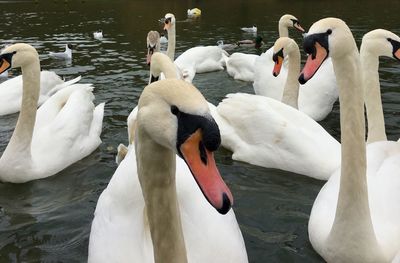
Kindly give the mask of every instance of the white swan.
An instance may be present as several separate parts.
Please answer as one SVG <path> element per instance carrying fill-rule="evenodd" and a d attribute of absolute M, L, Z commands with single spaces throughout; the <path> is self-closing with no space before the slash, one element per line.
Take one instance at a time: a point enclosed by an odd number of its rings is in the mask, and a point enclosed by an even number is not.
<path fill-rule="evenodd" d="M 318 179 L 327 180 L 340 164 L 340 144 L 317 123 L 308 116 L 294 108 L 297 101 L 299 87 L 297 80 L 300 69 L 300 54 L 298 46 L 292 39 L 286 37 L 277 39 L 273 48 L 276 55 L 281 57 L 277 61 L 277 67 L 281 66 L 284 55 L 288 54 L 288 66 L 290 73 L 294 72 L 288 80 L 284 90 L 288 100 L 292 102 L 293 107 L 268 97 L 248 94 L 229 94 L 218 106 L 216 110 L 218 114 L 213 115 L 221 129 L 222 145 L 233 152 L 232 158 L 238 160 L 269 168 L 276 168 L 301 174 Z M 273 75 L 272 71 L 264 73 Z"/>
<path fill-rule="evenodd" d="M 103 31 L 102 30 L 98 30 L 100 31 L 93 32 L 93 36 L 94 38 L 99 40 L 103 39 Z"/>
<path fill-rule="evenodd" d="M 174 59 L 175 53 L 176 37 L 175 16 L 169 12 L 165 17 L 164 24 L 165 22 L 164 30 L 167 30 L 168 34 L 168 43 L 167 54 L 177 67 L 177 71 L 178 77 L 183 79 L 188 82 L 191 83 L 196 73 L 202 73 L 223 70 L 225 65 L 225 60 L 228 55 L 228 53 L 217 46 L 200 46 L 191 48 L 182 53 L 175 61 Z"/>
<path fill-rule="evenodd" d="M 338 92 L 332 64 L 330 58 L 322 64 L 320 69 L 312 79 L 303 86 L 300 87 L 298 106 L 299 106 L 299 110 L 305 113 L 315 120 L 319 121 L 325 118 L 332 110 L 333 105 L 338 97 Z M 254 64 L 255 67 L 254 80 L 253 86 L 256 94 L 273 98 L 280 101 L 282 100 L 284 85 L 287 75 L 287 68 L 284 63 L 281 73 L 278 77 L 274 77 L 269 73 L 273 71 L 274 64 L 272 60 L 272 48 L 271 48 L 257 58 Z M 279 32 L 280 37 L 287 36 L 288 31 L 286 27 L 280 26 Z"/>
<path fill-rule="evenodd" d="M 250 33 L 257 33 L 257 27 L 258 26 L 254 25 L 251 27 L 244 27 L 240 28 L 242 31 Z"/>
<path fill-rule="evenodd" d="M 63 52 L 49 52 L 49 56 L 59 59 L 71 60 L 72 58 L 72 45 L 70 44 L 66 44 L 65 47 L 65 51 Z"/>
<path fill-rule="evenodd" d="M 1 61 L 0 72 L 12 67 L 21 67 L 22 71 L 23 85 L 22 106 L 14 132 L 0 160 L 0 181 L 21 183 L 50 176 L 58 172 L 89 154 L 96 149 L 101 142 L 99 136 L 101 132 L 104 103 L 95 108 L 92 102 L 94 97 L 91 91 L 93 89 L 90 84 L 75 84 L 62 89 L 52 96 L 37 110 L 37 103 L 39 98 L 40 72 L 40 64 L 38 54 L 32 46 L 25 44 L 16 44 L 6 48 L 0 56 Z"/>
<path fill-rule="evenodd" d="M 21 75 L 0 83 L 0 116 L 15 113 L 20 111 L 23 91 L 23 79 Z M 45 102 L 50 96 L 59 90 L 63 88 L 73 84 L 79 81 L 81 77 L 78 77 L 72 80 L 65 82 L 54 72 L 50 71 L 40 71 L 40 89 L 38 103 L 39 106 Z"/>
<path fill-rule="evenodd" d="M 243 239 L 233 211 L 229 210 L 231 195 L 218 173 L 212 153 L 218 146 L 220 139 L 217 126 L 211 116 L 205 99 L 195 87 L 181 80 L 165 79 L 151 84 L 145 88 L 139 100 L 136 123 L 135 144 L 130 145 L 126 157 L 118 167 L 108 185 L 99 198 L 90 234 L 88 262 L 131 262 L 133 258 L 135 262 L 247 262 L 247 256 Z M 152 74 L 159 75 L 155 71 L 163 70 L 167 67 L 174 71 L 173 63 L 164 54 L 156 53 L 152 56 L 151 68 Z M 227 214 L 222 216 L 217 210 Z"/>
<path fill-rule="evenodd" d="M 379 68 L 379 57 L 384 56 L 394 58 L 400 61 L 400 53 L 399 49 L 400 37 L 391 32 L 380 28 L 375 30 L 371 31 L 364 35 L 360 49 L 360 59 L 361 61 L 363 81 L 365 90 L 365 101 L 368 124 L 368 136 L 367 142 L 370 143 L 377 141 L 386 141 L 387 139 L 386 135 L 384 117 L 382 105 L 380 88 L 378 66 Z"/>
<path fill-rule="evenodd" d="M 261 59 L 260 56 L 252 54 L 246 54 L 237 52 L 230 55 L 226 62 L 226 66 L 228 74 L 237 80 L 247 81 L 251 82 L 255 81 L 255 77 L 256 67 L 255 63 L 258 58 Z M 280 18 L 279 23 L 279 36 L 281 37 L 285 36 L 288 37 L 288 29 L 293 27 L 300 31 L 300 32 L 304 32 L 304 30 L 301 26 L 297 18 L 289 14 L 285 14 Z M 272 57 L 272 48 L 271 48 L 265 52 L 270 55 L 267 59 L 263 59 L 263 63 L 268 63 L 272 65 L 270 71 L 266 71 L 258 72 L 259 76 L 267 74 L 272 71 L 273 66 Z M 264 53 L 262 56 L 265 57 Z"/>
<path fill-rule="evenodd" d="M 400 191 L 400 177 L 398 172 L 400 168 L 399 142 L 380 142 L 369 145 L 366 159 L 365 127 L 364 116 L 364 92 L 362 84 L 360 59 L 355 41 L 349 28 L 342 20 L 333 18 L 325 18 L 313 24 L 304 41 L 305 51 L 310 54 L 299 80 L 304 82 L 311 78 L 328 54 L 332 59 L 339 87 L 341 110 L 340 114 L 341 122 L 342 161 L 341 168 L 328 180 L 319 193 L 312 208 L 308 227 L 310 241 L 315 250 L 328 262 L 390 262 L 400 250 Z M 385 151 L 380 151 L 381 146 L 391 144 Z"/>
<path fill-rule="evenodd" d="M 201 10 L 198 8 L 194 8 L 192 9 L 188 9 L 187 12 L 187 16 L 190 18 L 196 18 L 201 16 Z"/>

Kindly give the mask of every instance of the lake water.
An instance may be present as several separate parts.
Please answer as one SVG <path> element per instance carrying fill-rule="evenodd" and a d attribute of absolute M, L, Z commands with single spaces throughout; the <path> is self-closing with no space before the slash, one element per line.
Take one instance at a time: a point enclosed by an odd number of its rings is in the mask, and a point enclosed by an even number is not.
<path fill-rule="evenodd" d="M 233 42 L 250 36 L 240 32 L 240 27 L 256 24 L 266 44 L 263 50 L 271 46 L 278 35 L 277 24 L 281 15 L 288 13 L 295 15 L 306 30 L 315 21 L 323 17 L 331 16 L 340 17 L 349 24 L 359 44 L 364 33 L 377 28 L 384 28 L 399 34 L 398 1 L 317 1 L 309 0 L 295 1 L 253 0 L 231 1 L 165 1 L 123 0 L 47 1 L 0 1 L 0 45 L 18 42 L 26 42 L 36 47 L 40 55 L 42 70 L 52 70 L 69 80 L 80 75 L 83 83 L 94 83 L 96 103 L 106 102 L 101 146 L 91 155 L 52 177 L 23 184 L 0 184 L 0 262 L 86 262 L 91 222 L 98 197 L 106 186 L 117 166 L 114 161 L 117 144 L 127 142 L 126 119 L 132 108 L 136 105 L 141 92 L 148 80 L 148 68 L 145 63 L 146 45 L 146 35 L 149 30 L 163 30 L 158 20 L 168 12 L 174 13 L 177 19 L 177 56 L 188 48 L 198 45 L 215 45 L 218 40 Z M 217 165 L 235 197 L 234 209 L 245 240 L 250 262 L 319 262 L 323 261 L 313 250 L 308 240 L 307 225 L 312 204 L 323 182 L 287 172 L 257 167 L 232 160 L 230 151 L 220 148 L 216 155 Z M 386 124 L 389 139 L 398 139 L 400 128 L 400 65 L 396 60 L 382 59 L 380 72 Z M 194 83 L 209 101 L 216 104 L 228 93 L 239 92 L 254 93 L 251 83 L 235 81 L 224 71 L 196 75 Z M 0 153 L 4 150 L 12 133 L 18 114 L 0 118 Z M 337 103 L 332 113 L 321 124 L 336 138 L 340 138 L 339 107 Z M 67 63 L 49 58 L 48 51 L 63 51 L 66 43 L 74 44 L 72 63 Z M 202 9 L 202 18 L 194 20 L 186 20 L 186 9 L 197 6 Z M 104 37 L 102 41 L 93 39 L 92 32 L 103 29 Z M 290 34 L 300 45 L 302 36 L 291 30 Z M 257 53 L 254 49 L 241 48 L 234 51 Z M 21 72 L 13 69 L 10 74 L 17 75 Z"/>

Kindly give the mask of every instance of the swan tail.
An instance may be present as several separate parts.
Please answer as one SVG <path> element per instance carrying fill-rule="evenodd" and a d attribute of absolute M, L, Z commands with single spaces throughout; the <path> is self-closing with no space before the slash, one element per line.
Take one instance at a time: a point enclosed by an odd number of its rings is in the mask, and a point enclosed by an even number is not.
<path fill-rule="evenodd" d="M 128 152 L 128 147 L 123 144 L 119 144 L 119 146 L 117 148 L 116 163 L 119 165 L 124 159 Z"/>
<path fill-rule="evenodd" d="M 81 76 L 79 76 L 73 79 L 62 83 L 57 85 L 49 91 L 46 95 L 50 97 L 62 89 L 63 89 L 76 83 L 80 81 L 81 80 Z"/>
<path fill-rule="evenodd" d="M 93 117 L 90 130 L 90 134 L 97 137 L 100 136 L 102 130 L 104 113 L 104 109 L 105 103 L 103 102 L 96 106 L 93 113 Z"/>

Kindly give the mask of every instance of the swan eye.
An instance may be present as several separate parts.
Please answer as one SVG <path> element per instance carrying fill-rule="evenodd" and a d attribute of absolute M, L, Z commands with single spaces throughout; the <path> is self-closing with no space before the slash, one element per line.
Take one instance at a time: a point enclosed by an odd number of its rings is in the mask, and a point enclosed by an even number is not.
<path fill-rule="evenodd" d="M 177 115 L 178 115 L 180 111 L 179 110 L 177 106 L 173 105 L 172 107 L 171 105 L 171 110 L 172 114 Z"/>
<path fill-rule="evenodd" d="M 390 43 L 392 40 L 391 38 L 387 38 L 387 39 Z"/>
<path fill-rule="evenodd" d="M 329 28 L 326 32 L 329 36 L 332 32 L 331 28 L 330 30 Z"/>

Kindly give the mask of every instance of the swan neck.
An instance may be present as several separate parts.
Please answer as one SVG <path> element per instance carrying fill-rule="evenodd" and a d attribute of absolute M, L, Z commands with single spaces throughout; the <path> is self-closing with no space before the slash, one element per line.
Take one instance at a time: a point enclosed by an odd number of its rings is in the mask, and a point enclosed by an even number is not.
<path fill-rule="evenodd" d="M 169 58 L 173 61 L 175 60 L 175 54 L 176 36 L 176 31 L 175 24 L 173 24 L 168 31 L 168 45 L 166 53 Z"/>
<path fill-rule="evenodd" d="M 362 46 L 360 52 L 362 71 L 363 83 L 365 90 L 365 103 L 367 116 L 368 130 L 368 134 L 367 143 L 370 143 L 378 141 L 385 141 L 387 140 L 385 128 L 384 116 L 381 98 L 381 94 L 378 68 L 379 70 L 379 58 L 376 54 L 375 56 L 367 51 Z"/>
<path fill-rule="evenodd" d="M 169 149 L 162 146 L 153 141 L 146 131 L 139 127 L 137 133 L 137 141 L 135 144 L 137 156 L 137 165 L 139 180 L 141 185 L 144 198 L 153 246 L 154 256 L 155 263 L 165 262 L 170 263 L 174 262 L 183 263 L 187 262 L 186 252 L 181 222 L 177 196 L 176 189 L 175 175 L 176 167 L 175 153 Z"/>
<path fill-rule="evenodd" d="M 283 93 L 282 98 L 282 102 L 296 109 L 298 109 L 299 86 L 298 77 L 300 70 L 300 52 L 298 48 L 296 48 L 298 49 L 293 51 L 288 54 L 288 74 Z"/>
<path fill-rule="evenodd" d="M 158 77 L 159 77 L 161 73 L 163 73 L 166 79 L 176 79 L 177 77 L 177 70 L 175 64 L 171 61 L 169 57 L 165 55 L 157 54 L 158 55 L 153 55 L 153 56 L 150 68 L 150 72 L 151 76 Z M 149 83 L 150 85 L 151 79 L 151 78 L 150 78 Z"/>
<path fill-rule="evenodd" d="M 279 33 L 279 37 L 289 37 L 289 31 L 287 26 L 285 26 L 280 20 L 278 29 Z"/>
<path fill-rule="evenodd" d="M 17 152 L 21 154 L 31 155 L 31 144 L 35 121 L 40 88 L 40 63 L 38 58 L 31 63 L 21 68 L 22 72 L 23 90 L 21 108 L 15 129 L 8 145 L 4 153 L 5 156 L 8 152 L 13 153 Z"/>
<path fill-rule="evenodd" d="M 341 148 L 342 152 L 340 186 L 337 207 L 335 217 L 331 231 L 328 237 L 328 243 L 332 249 L 346 248 L 346 250 L 353 250 L 353 253 L 371 254 L 371 249 L 373 254 L 379 254 L 380 249 L 375 236 L 372 224 L 368 200 L 368 196 L 366 172 L 366 157 L 364 109 L 364 105 L 363 90 L 360 73 L 360 64 L 358 52 L 355 47 L 354 51 L 352 55 L 343 57 L 339 59 L 332 59 L 334 69 L 337 79 L 339 89 L 341 136 Z M 361 240 L 356 245 L 352 240 Z"/>

